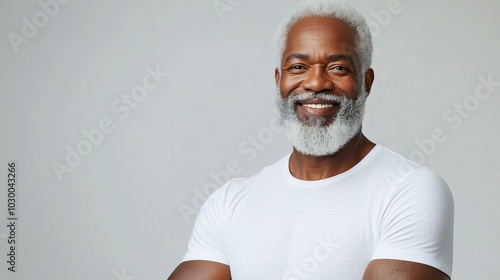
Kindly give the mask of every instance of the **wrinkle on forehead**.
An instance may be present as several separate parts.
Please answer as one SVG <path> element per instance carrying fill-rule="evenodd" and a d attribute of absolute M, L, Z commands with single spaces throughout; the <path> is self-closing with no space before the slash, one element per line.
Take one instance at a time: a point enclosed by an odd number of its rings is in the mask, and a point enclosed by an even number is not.
<path fill-rule="evenodd" d="M 341 20 L 327 17 L 308 17 L 299 20 L 292 25 L 287 35 L 285 51 L 283 52 L 282 63 L 292 53 L 307 53 L 313 56 L 321 56 L 325 58 L 329 56 L 342 54 L 352 56 L 357 66 L 361 64 L 355 47 L 356 41 L 356 30 Z"/>

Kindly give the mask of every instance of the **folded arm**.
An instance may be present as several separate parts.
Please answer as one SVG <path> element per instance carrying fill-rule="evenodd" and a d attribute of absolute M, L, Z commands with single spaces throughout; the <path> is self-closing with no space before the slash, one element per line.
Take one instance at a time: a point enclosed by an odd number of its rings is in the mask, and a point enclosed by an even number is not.
<path fill-rule="evenodd" d="M 380 259 L 370 261 L 362 280 L 449 280 L 450 278 L 443 272 L 433 267 L 418 263 L 398 260 Z"/>
<path fill-rule="evenodd" d="M 167 280 L 231 280 L 230 271 L 229 266 L 219 263 L 210 261 L 196 260 L 191 261 L 186 261 L 181 263 L 173 272 Z"/>

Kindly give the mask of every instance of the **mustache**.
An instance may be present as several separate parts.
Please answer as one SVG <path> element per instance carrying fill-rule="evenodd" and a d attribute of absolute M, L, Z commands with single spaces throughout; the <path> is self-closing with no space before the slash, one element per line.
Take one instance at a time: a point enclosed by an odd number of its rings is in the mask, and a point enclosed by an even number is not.
<path fill-rule="evenodd" d="M 308 100 L 313 99 L 320 99 L 326 101 L 340 103 L 342 103 L 350 100 L 344 95 L 338 95 L 330 93 L 319 92 L 319 93 L 308 91 L 310 92 L 306 92 L 298 94 L 291 94 L 286 98 L 287 102 L 292 102 L 296 103 L 296 102 Z"/>

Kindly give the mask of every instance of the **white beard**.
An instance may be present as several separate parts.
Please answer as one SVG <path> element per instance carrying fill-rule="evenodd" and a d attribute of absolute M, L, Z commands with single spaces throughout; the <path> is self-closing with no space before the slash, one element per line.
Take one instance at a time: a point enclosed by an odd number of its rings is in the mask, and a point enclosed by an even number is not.
<path fill-rule="evenodd" d="M 281 98 L 280 88 L 279 84 L 276 91 L 276 105 L 279 112 L 280 120 L 287 138 L 298 151 L 305 155 L 316 156 L 324 156 L 334 154 L 343 147 L 361 130 L 366 99 L 368 95 L 363 84 L 357 99 L 353 100 L 343 96 L 331 94 L 308 92 L 296 95 L 291 93 L 286 99 Z M 297 101 L 311 99 L 318 98 L 339 103 L 339 109 L 337 114 L 332 122 L 328 124 L 328 118 L 317 116 L 307 116 L 301 120 L 297 112 L 296 107 Z"/>

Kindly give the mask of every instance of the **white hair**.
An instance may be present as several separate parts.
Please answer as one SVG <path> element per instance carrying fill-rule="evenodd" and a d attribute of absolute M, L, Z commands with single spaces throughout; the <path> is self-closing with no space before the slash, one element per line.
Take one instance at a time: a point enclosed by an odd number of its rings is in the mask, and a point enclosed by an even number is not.
<path fill-rule="evenodd" d="M 340 3 L 333 0 L 321 0 L 319 1 L 307 1 L 302 3 L 289 13 L 281 23 L 278 28 L 275 37 L 275 51 L 277 68 L 281 73 L 281 67 L 282 57 L 286 47 L 286 41 L 288 32 L 292 25 L 300 19 L 308 17 L 323 17 L 334 18 L 342 21 L 351 27 L 355 29 L 356 33 L 355 50 L 360 59 L 362 76 L 371 65 L 373 48 L 371 35 L 368 24 L 362 15 L 352 7 L 345 3 Z"/>

